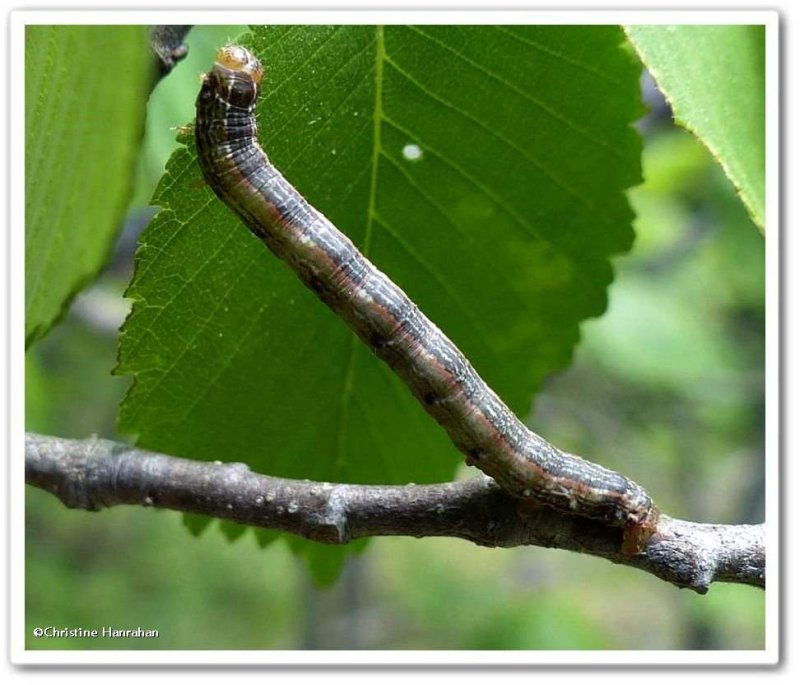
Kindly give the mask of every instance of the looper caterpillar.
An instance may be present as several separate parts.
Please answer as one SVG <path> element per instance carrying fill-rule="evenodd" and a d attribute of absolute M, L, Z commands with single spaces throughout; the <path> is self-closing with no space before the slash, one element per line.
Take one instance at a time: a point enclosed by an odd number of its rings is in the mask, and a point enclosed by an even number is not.
<path fill-rule="evenodd" d="M 469 463 L 478 467 L 514 496 L 623 528 L 623 552 L 633 555 L 641 550 L 655 531 L 659 512 L 643 488 L 620 474 L 559 450 L 527 428 L 486 384 L 455 345 L 418 308 L 399 287 L 367 260 L 350 240 L 304 199 L 270 162 L 258 142 L 254 112 L 263 76 L 262 64 L 246 48 L 228 45 L 218 52 L 214 66 L 204 78 L 197 102 L 195 136 L 201 170 L 210 187 L 268 248 L 291 267 L 307 287 L 340 316 L 363 341 L 402 378 L 421 405 L 442 426 Z"/>

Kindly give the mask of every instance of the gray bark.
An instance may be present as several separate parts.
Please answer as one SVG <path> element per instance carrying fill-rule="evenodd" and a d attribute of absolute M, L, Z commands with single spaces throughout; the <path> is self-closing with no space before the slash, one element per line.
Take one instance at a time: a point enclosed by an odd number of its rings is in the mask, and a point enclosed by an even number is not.
<path fill-rule="evenodd" d="M 393 486 L 338 484 L 284 479 L 252 473 L 245 464 L 195 461 L 160 454 L 101 439 L 72 440 L 27 433 L 26 438 L 26 482 L 54 494 L 68 507 L 94 511 L 123 504 L 159 507 L 235 521 L 239 523 L 292 533 L 323 543 L 344 544 L 355 539 L 374 536 L 445 536 L 462 538 L 487 547 L 512 547 L 526 545 L 557 548 L 595 555 L 651 573 L 678 586 L 705 593 L 713 582 L 735 582 L 765 588 L 765 525 L 725 525 L 694 523 L 662 516 L 658 531 L 639 555 L 627 556 L 621 552 L 622 530 L 588 519 L 534 506 L 511 497 L 491 479 L 482 475 L 468 481 L 442 484 Z"/>

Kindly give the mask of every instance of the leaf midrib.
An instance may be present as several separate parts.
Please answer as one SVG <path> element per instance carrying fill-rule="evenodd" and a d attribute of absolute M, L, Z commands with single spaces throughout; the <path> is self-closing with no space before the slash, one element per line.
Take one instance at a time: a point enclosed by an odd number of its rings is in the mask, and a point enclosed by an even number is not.
<path fill-rule="evenodd" d="M 378 168 L 381 150 L 381 127 L 383 120 L 383 65 L 386 58 L 383 26 L 377 24 L 375 38 L 375 92 L 373 110 L 373 139 L 371 159 L 371 175 L 364 235 L 361 250 L 365 256 L 369 256 L 374 223 L 376 216 L 376 201 L 378 181 Z M 354 379 L 355 359 L 359 342 L 355 334 L 349 333 L 350 345 L 343 383 L 342 398 L 335 461 L 337 470 L 342 470 L 345 456 L 346 425 L 349 413 L 349 405 Z"/>

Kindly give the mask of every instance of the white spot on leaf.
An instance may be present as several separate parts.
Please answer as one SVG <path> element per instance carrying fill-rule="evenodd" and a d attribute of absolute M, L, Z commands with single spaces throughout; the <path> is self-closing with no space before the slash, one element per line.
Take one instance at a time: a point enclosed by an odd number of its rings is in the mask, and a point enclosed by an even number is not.
<path fill-rule="evenodd" d="M 417 161 L 421 159 L 423 155 L 423 151 L 418 145 L 414 144 L 408 144 L 403 147 L 402 152 L 404 158 L 410 161 Z"/>

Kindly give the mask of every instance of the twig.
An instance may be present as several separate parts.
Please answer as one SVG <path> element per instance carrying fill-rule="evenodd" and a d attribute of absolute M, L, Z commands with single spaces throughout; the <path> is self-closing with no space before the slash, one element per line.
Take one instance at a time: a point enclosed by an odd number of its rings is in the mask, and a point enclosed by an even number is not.
<path fill-rule="evenodd" d="M 184 37 L 192 27 L 188 25 L 156 25 L 151 28 L 150 42 L 151 49 L 154 54 L 159 79 L 167 75 L 188 53 L 188 48 L 183 41 Z"/>
<path fill-rule="evenodd" d="M 491 479 L 482 475 L 470 481 L 430 485 L 383 486 L 336 484 L 275 478 L 254 473 L 242 463 L 201 462 L 168 456 L 101 439 L 77 440 L 26 434 L 26 482 L 56 495 L 66 506 L 94 511 L 123 504 L 160 507 L 235 521 L 244 524 L 288 532 L 320 542 L 342 544 L 358 538 L 382 535 L 459 537 L 490 548 L 527 545 L 565 549 L 595 555 L 651 573 L 678 586 L 705 593 L 712 582 L 732 582 L 765 587 L 764 525 L 701 524 L 663 517 L 659 529 L 639 556 L 629 557 L 621 553 L 622 530 L 595 521 L 524 503 L 508 495 Z"/>

